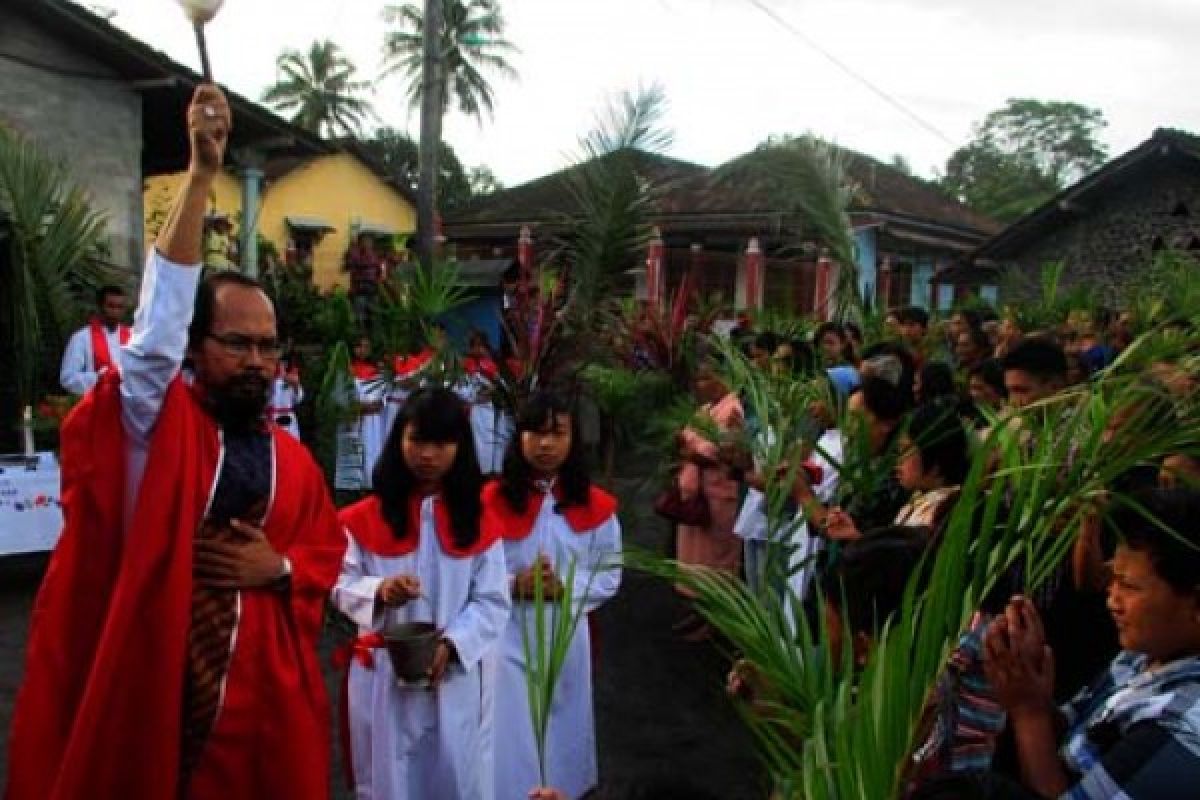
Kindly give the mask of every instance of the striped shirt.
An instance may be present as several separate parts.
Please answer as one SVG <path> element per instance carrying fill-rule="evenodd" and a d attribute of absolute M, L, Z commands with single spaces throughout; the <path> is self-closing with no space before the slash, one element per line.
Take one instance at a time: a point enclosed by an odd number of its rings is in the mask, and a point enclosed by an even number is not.
<path fill-rule="evenodd" d="M 1123 651 L 1097 680 L 1062 708 L 1069 729 L 1060 753 L 1065 764 L 1079 779 L 1062 797 L 1077 800 L 1144 798 L 1169 800 L 1200 797 L 1200 656 L 1179 659 L 1157 668 L 1148 668 L 1146 655 Z"/>

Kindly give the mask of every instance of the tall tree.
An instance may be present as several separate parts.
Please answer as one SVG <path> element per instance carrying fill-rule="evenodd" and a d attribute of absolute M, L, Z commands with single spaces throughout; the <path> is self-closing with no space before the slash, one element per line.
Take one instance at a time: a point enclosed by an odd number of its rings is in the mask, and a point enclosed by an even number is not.
<path fill-rule="evenodd" d="M 479 165 L 469 169 L 467 175 L 472 196 L 481 196 L 491 194 L 504 189 L 504 185 L 497 177 L 490 167 L 486 165 Z"/>
<path fill-rule="evenodd" d="M 437 160 L 441 139 L 441 121 L 452 97 L 463 112 L 481 119 L 485 110 L 490 115 L 494 106 L 491 87 L 482 71 L 489 70 L 511 78 L 516 74 L 504 55 L 517 49 L 502 37 L 505 23 L 496 0 L 424 0 L 424 9 L 412 4 L 386 6 L 384 20 L 400 28 L 385 35 L 385 76 L 399 72 L 408 80 L 410 102 L 421 107 L 420 178 L 417 195 L 419 258 L 428 265 L 432 257 L 434 202 L 437 195 Z"/>
<path fill-rule="evenodd" d="M 278 80 L 264 92 L 263 100 L 279 112 L 289 116 L 292 122 L 316 134 L 327 136 L 357 135 L 365 121 L 374 115 L 370 102 L 363 96 L 371 87 L 370 81 L 358 80 L 356 67 L 333 41 L 314 41 L 306 54 L 295 50 L 285 50 L 277 60 Z"/>
<path fill-rule="evenodd" d="M 974 138 L 950 156 L 941 183 L 944 189 L 981 212 L 1009 222 L 1038 207 L 1061 189 L 1102 165 L 1107 158 L 1107 149 L 1096 137 L 1107 124 L 1101 111 L 1071 102 L 1040 101 L 1032 99 L 1010 99 L 1004 108 L 994 111 L 975 127 Z"/>
<path fill-rule="evenodd" d="M 443 85 L 441 94 L 444 113 L 452 100 L 464 114 L 480 119 L 494 110 L 494 94 L 486 73 L 493 73 L 512 80 L 517 74 L 507 57 L 519 51 L 512 43 L 504 39 L 505 22 L 497 0 L 441 0 L 443 16 L 441 39 Z M 402 6 L 390 5 L 383 11 L 385 22 L 398 27 L 385 35 L 383 76 L 400 74 L 408 85 L 408 97 L 413 107 L 418 107 L 424 94 L 422 59 L 424 13 L 418 4 L 409 3 Z"/>
<path fill-rule="evenodd" d="M 367 151 L 388 173 L 392 178 L 416 190 L 418 186 L 418 171 L 419 161 L 418 144 L 408 133 L 389 127 L 384 127 L 375 131 L 371 137 L 360 141 Z M 475 172 L 481 170 L 492 172 L 485 166 L 466 170 L 453 148 L 447 142 L 441 142 L 438 157 L 437 201 L 440 208 L 448 210 L 460 207 L 476 195 L 485 193 L 483 184 L 477 184 Z"/>

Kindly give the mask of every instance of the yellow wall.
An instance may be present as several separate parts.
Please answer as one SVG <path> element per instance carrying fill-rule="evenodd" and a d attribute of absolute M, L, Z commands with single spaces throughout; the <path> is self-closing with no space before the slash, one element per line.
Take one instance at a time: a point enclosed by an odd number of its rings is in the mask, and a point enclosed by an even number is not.
<path fill-rule="evenodd" d="M 144 190 L 145 242 L 152 243 L 165 219 L 171 204 L 178 193 L 185 173 L 152 177 L 144 181 Z M 223 173 L 216 181 L 210 197 L 209 208 L 223 214 L 228 214 L 231 220 L 235 220 L 241 209 L 241 189 L 237 178 L 228 173 Z"/>
<path fill-rule="evenodd" d="M 313 159 L 265 187 L 258 225 L 259 232 L 274 244 L 281 255 L 285 252 L 289 234 L 285 220 L 287 216 L 318 217 L 337 229 L 327 234 L 315 250 L 313 268 L 314 283 L 322 289 L 348 284 L 348 276 L 341 271 L 343 257 L 350 244 L 356 222 L 389 227 L 399 233 L 412 232 L 416 227 L 415 209 L 402 195 L 351 154 L 335 153 Z M 146 182 L 145 202 L 148 240 L 153 236 L 178 188 L 182 175 L 153 177 Z M 232 175 L 221 175 L 214 189 L 217 211 L 235 216 L 240 210 L 240 185 Z"/>
<path fill-rule="evenodd" d="M 405 198 L 352 155 L 339 153 L 315 159 L 285 175 L 267 190 L 260 218 L 260 231 L 283 252 L 288 236 L 284 216 L 319 217 L 337 229 L 326 235 L 314 252 L 313 272 L 315 285 L 323 289 L 336 285 L 348 285 L 348 276 L 341 271 L 343 257 L 351 242 L 354 224 L 362 222 L 389 227 L 399 233 L 412 232 L 416 226 L 415 211 Z"/>

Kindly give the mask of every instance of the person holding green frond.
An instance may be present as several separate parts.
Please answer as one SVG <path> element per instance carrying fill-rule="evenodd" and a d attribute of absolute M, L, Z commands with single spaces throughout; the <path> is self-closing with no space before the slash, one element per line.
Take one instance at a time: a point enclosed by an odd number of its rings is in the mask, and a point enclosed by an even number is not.
<path fill-rule="evenodd" d="M 970 466 L 968 438 L 952 404 L 932 403 L 918 408 L 910 417 L 899 441 L 899 455 L 895 471 L 899 485 L 912 494 L 896 515 L 893 524 L 923 531 L 933 539 L 950 510 Z M 863 538 L 864 534 L 850 515 L 835 508 L 826 517 L 826 536 L 836 541 L 848 541 Z"/>
<path fill-rule="evenodd" d="M 1112 566 L 1107 606 L 1117 627 L 1122 651 L 1099 677 L 1066 705 L 1054 707 L 1056 651 L 1049 646 L 1040 616 L 1031 600 L 1018 596 L 989 628 L 985 641 L 987 676 L 1010 717 L 1015 737 L 1022 782 L 1040 795 L 1086 800 L 1128 797 L 1149 800 L 1193 799 L 1200 790 L 1200 538 L 1196 527 L 1200 514 L 1200 493 L 1187 490 L 1153 490 L 1117 512 L 1111 522 L 1121 538 Z"/>
<path fill-rule="evenodd" d="M 544 390 L 531 397 L 519 412 L 515 436 L 506 455 L 502 479 L 484 488 L 484 507 L 501 532 L 515 609 L 499 646 L 496 688 L 496 719 L 501 732 L 495 744 L 495 783 L 497 800 L 522 800 L 536 787 L 548 784 L 577 799 L 597 785 L 598 773 L 592 701 L 591 651 L 588 625 L 579 623 L 581 615 L 591 612 L 615 595 L 620 583 L 621 532 L 614 497 L 591 484 L 574 410 L 564 397 Z M 538 720 L 530 714 L 531 690 L 548 710 L 543 731 L 534 730 Z M 526 659 L 545 648 L 550 652 L 546 670 L 532 668 Z M 530 643 L 548 630 L 571 638 Z M 541 613 L 549 620 L 540 631 L 534 620 Z M 530 682 L 551 681 L 530 690 Z"/>
<path fill-rule="evenodd" d="M 679 562 L 714 568 L 735 575 L 741 564 L 742 542 L 733 532 L 739 504 L 739 483 L 732 478 L 728 466 L 721 462 L 719 445 L 690 425 L 678 436 L 679 452 L 682 464 L 675 479 L 682 497 L 687 500 L 701 494 L 709 510 L 709 523 L 705 526 L 683 525 L 678 526 L 677 550 Z M 705 424 L 715 427 L 720 434 L 731 434 L 743 428 L 745 417 L 741 401 L 720 376 L 714 364 L 706 363 L 699 368 L 694 379 L 696 397 L 703 403 L 700 414 Z M 691 613 L 678 623 L 675 629 L 690 641 L 704 641 L 712 632 L 698 615 Z M 682 584 L 675 588 L 681 594 L 690 597 L 690 591 Z"/>

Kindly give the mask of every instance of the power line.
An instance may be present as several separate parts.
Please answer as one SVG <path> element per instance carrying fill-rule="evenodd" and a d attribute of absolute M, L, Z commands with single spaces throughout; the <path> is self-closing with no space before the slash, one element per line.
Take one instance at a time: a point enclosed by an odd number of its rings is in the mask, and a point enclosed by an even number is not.
<path fill-rule="evenodd" d="M 937 137 L 950 146 L 956 146 L 957 143 L 931 123 L 924 119 L 870 80 L 830 52 L 778 14 L 761 0 L 746 0 L 752 5 L 819 54 L 839 69 L 924 129 Z"/>

